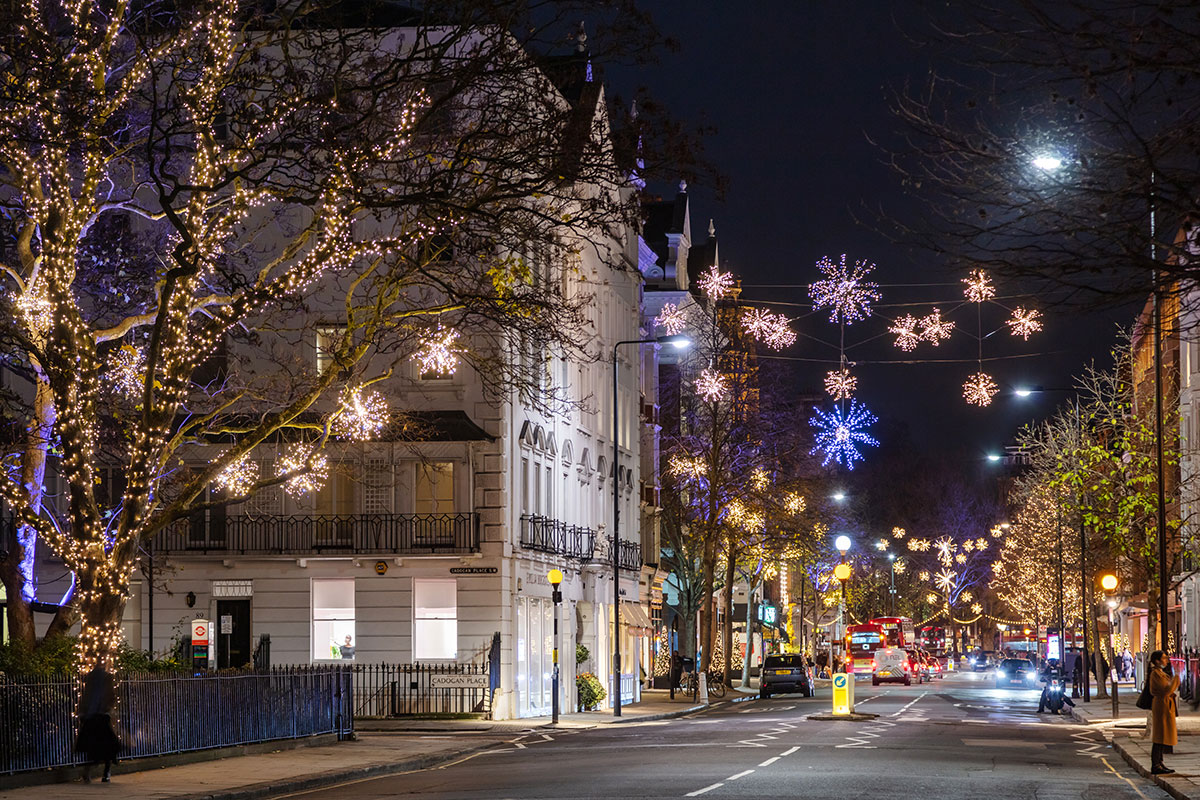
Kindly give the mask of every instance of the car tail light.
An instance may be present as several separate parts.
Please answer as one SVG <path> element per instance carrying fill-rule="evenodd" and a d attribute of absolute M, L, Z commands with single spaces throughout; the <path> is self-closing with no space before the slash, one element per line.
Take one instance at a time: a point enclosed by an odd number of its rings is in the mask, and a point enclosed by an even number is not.
<path fill-rule="evenodd" d="M 903 663 L 903 667 L 906 672 L 910 670 L 910 666 L 907 661 Z"/>

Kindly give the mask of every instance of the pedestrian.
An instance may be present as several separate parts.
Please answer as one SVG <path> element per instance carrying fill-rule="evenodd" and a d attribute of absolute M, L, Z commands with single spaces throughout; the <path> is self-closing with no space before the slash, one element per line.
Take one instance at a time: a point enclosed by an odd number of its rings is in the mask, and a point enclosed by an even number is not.
<path fill-rule="evenodd" d="M 1134 671 L 1134 659 L 1128 648 L 1125 648 L 1121 655 L 1121 661 L 1119 673 L 1121 680 L 1129 680 Z"/>
<path fill-rule="evenodd" d="M 120 749 L 120 742 L 114 730 L 111 716 L 115 700 L 114 678 L 103 665 L 99 663 L 86 674 L 79 704 L 79 730 L 75 747 L 76 751 L 85 754 L 88 760 L 83 769 L 83 781 L 89 783 L 92 764 L 104 763 L 102 782 L 110 782 L 111 767 Z"/>
<path fill-rule="evenodd" d="M 1076 654 L 1074 660 L 1074 665 L 1072 673 L 1072 697 L 1079 697 L 1083 683 L 1083 674 L 1084 670 L 1083 659 L 1080 654 Z"/>
<path fill-rule="evenodd" d="M 1177 707 L 1174 695 L 1180 683 L 1179 678 L 1171 673 L 1170 663 L 1162 650 L 1152 652 L 1150 659 L 1150 673 L 1147 679 L 1152 698 L 1151 723 L 1152 736 L 1151 769 L 1152 774 L 1169 774 L 1175 772 L 1163 764 L 1163 754 L 1173 753 L 1173 748 L 1177 743 L 1177 730 L 1176 723 Z"/>

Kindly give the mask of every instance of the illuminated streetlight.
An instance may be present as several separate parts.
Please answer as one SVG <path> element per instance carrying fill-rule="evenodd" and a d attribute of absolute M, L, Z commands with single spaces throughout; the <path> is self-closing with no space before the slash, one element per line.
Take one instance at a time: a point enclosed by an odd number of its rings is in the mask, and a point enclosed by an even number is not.
<path fill-rule="evenodd" d="M 1000 461 L 1002 457 L 1000 455 L 993 453 L 989 453 L 986 457 L 989 462 L 995 463 Z"/>
<path fill-rule="evenodd" d="M 1102 576 L 1100 580 L 1101 586 L 1106 592 L 1112 592 L 1118 586 L 1118 580 L 1116 576 L 1110 573 Z"/>
<path fill-rule="evenodd" d="M 1051 171 L 1059 169 L 1064 163 L 1062 159 L 1056 156 L 1049 154 L 1045 154 L 1034 157 L 1032 164 L 1042 170 Z"/>
<path fill-rule="evenodd" d="M 849 537 L 843 534 L 835 538 L 835 547 L 843 556 L 851 548 L 851 541 Z"/>

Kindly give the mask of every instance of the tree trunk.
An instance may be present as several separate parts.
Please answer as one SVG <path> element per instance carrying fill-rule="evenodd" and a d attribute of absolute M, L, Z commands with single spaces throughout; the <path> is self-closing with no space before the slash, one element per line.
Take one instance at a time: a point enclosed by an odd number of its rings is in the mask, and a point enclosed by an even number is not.
<path fill-rule="evenodd" d="M 722 678 L 726 686 L 731 684 L 732 674 L 733 647 L 732 622 L 733 591 L 736 569 L 730 551 L 727 555 L 723 592 L 726 612 L 723 619 L 721 632 L 724 655 L 724 666 Z"/>
<path fill-rule="evenodd" d="M 747 598 L 746 621 L 746 652 L 743 659 L 742 682 L 742 687 L 747 689 L 750 685 L 750 678 L 751 660 L 753 653 L 753 621 L 754 617 L 752 613 L 754 596 L 757 586 L 752 584 L 750 577 L 747 577 Z"/>
<path fill-rule="evenodd" d="M 714 586 L 715 561 L 714 546 L 706 542 L 702 573 L 700 608 L 700 637 L 701 658 L 698 668 L 707 672 L 711 661 L 713 633 L 712 604 L 711 600 Z"/>

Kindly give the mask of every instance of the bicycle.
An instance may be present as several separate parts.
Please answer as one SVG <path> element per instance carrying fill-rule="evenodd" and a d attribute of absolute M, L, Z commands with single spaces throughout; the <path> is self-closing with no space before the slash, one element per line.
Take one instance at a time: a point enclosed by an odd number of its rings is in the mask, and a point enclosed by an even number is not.
<path fill-rule="evenodd" d="M 695 697 L 699 695 L 699 671 L 682 672 L 676 690 Z M 715 671 L 708 671 L 706 686 L 710 697 L 723 698 L 728 690 L 723 681 L 723 674 Z"/>

